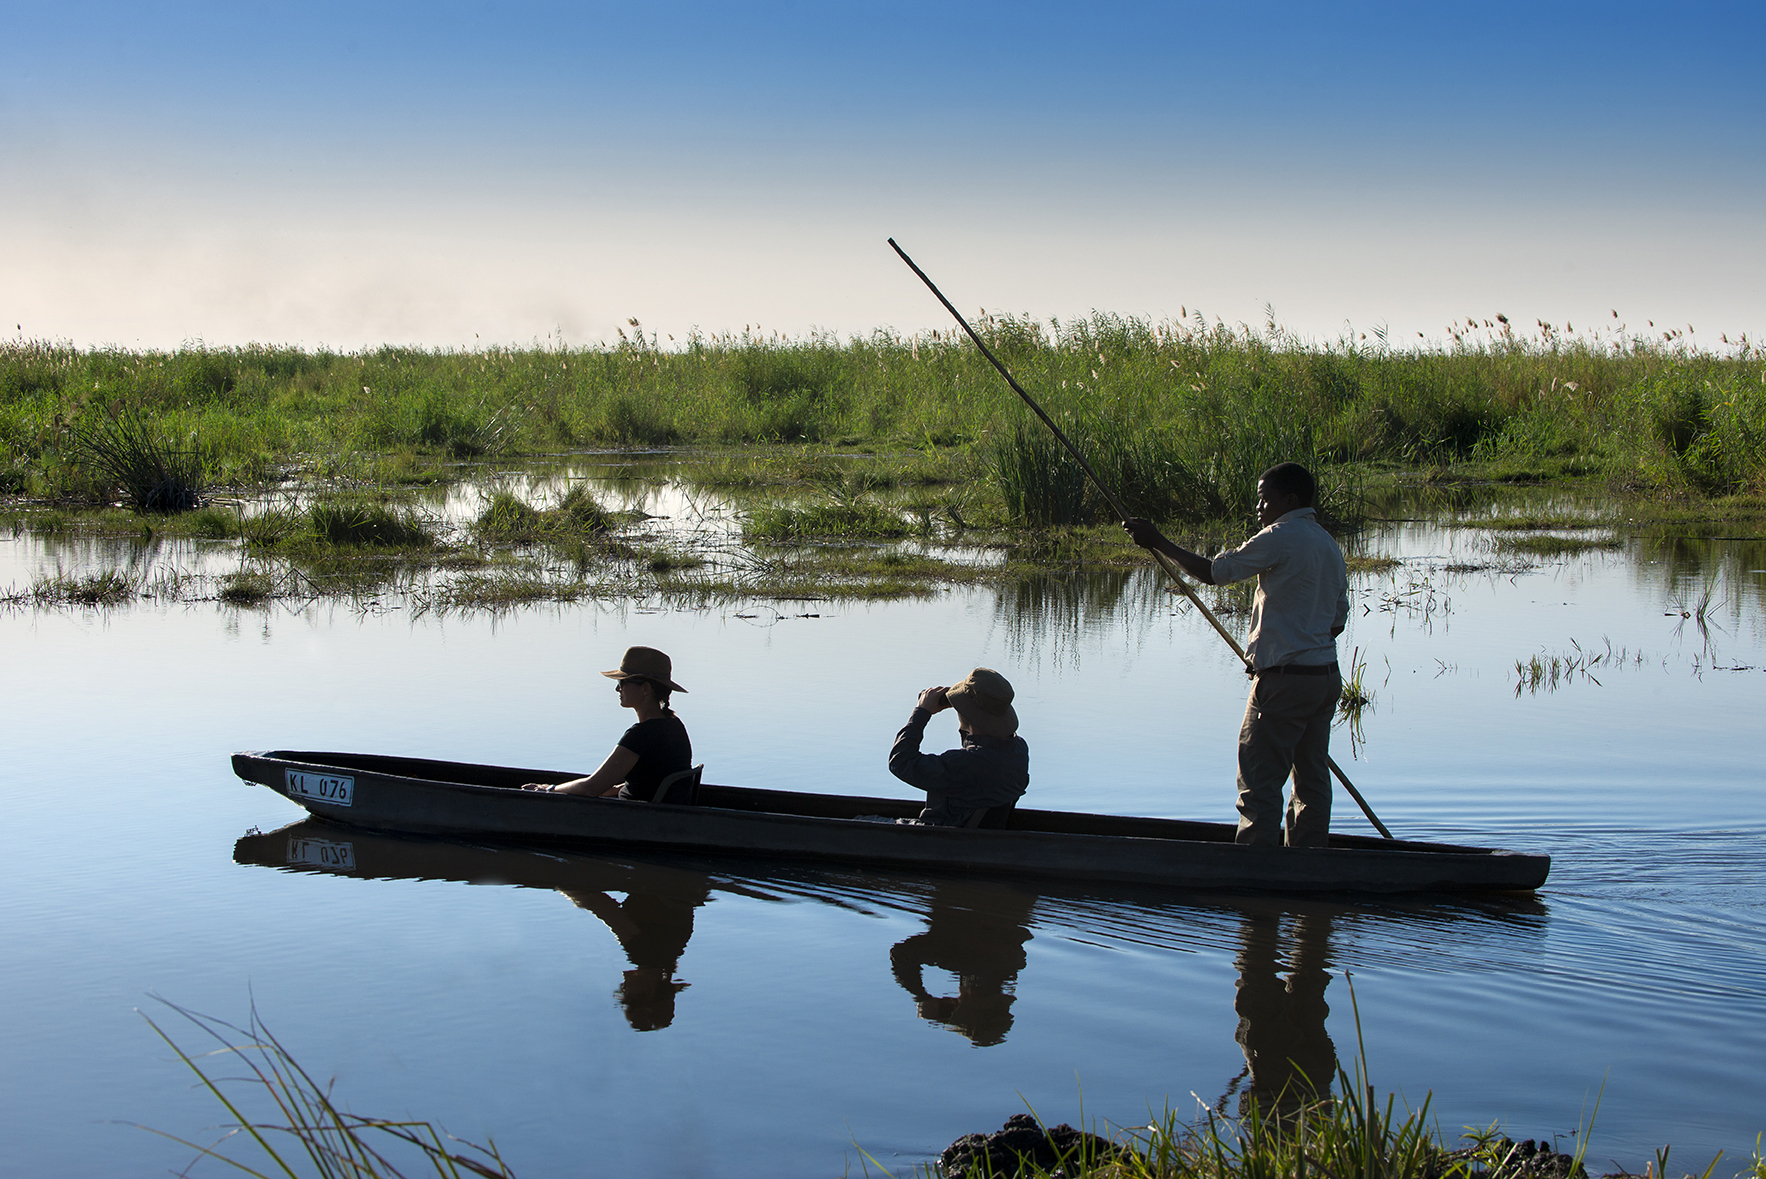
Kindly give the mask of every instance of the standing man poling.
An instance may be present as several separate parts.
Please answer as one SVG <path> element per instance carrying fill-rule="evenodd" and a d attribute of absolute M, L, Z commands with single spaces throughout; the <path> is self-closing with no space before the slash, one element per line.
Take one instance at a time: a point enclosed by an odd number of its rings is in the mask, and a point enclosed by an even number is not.
<path fill-rule="evenodd" d="M 1342 689 L 1335 641 L 1348 621 L 1347 574 L 1342 552 L 1315 517 L 1315 478 L 1300 464 L 1282 463 L 1261 474 L 1258 485 L 1258 518 L 1261 531 L 1240 546 L 1209 559 L 1176 545 L 1145 519 L 1131 518 L 1123 525 L 1138 545 L 1166 554 L 1204 585 L 1226 584 L 1258 577 L 1247 647 L 1254 679 L 1238 741 L 1238 844 L 1275 846 L 1283 843 L 1283 785 L 1291 773 L 1295 784 L 1285 823 L 1287 846 L 1323 847 L 1328 841 L 1331 795 L 1328 746 L 1331 721 Z"/>

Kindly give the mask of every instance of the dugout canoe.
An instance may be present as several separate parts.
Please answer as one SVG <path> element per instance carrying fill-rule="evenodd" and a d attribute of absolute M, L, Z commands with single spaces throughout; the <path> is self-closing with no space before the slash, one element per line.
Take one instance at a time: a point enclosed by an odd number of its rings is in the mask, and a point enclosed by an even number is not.
<path fill-rule="evenodd" d="M 1016 808 L 1003 830 L 928 827 L 893 823 L 917 814 L 921 804 L 906 800 L 704 784 L 695 805 L 656 804 L 521 791 L 524 782 L 561 782 L 582 774 L 354 753 L 279 750 L 233 754 L 233 769 L 241 779 L 266 786 L 320 817 L 373 830 L 451 835 L 527 844 L 622 846 L 862 863 L 941 871 L 1151 884 L 1183 888 L 1315 892 L 1412 892 L 1533 891 L 1545 882 L 1551 859 L 1543 854 L 1332 833 L 1327 848 L 1292 849 L 1239 846 L 1230 824 Z"/>

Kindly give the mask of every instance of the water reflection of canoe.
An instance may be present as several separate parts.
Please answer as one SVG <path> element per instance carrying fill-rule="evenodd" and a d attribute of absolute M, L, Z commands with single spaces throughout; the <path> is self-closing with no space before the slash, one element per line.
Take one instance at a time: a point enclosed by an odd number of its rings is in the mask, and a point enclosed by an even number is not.
<path fill-rule="evenodd" d="M 556 890 L 578 908 L 592 913 L 615 934 L 630 964 L 614 993 L 635 1031 L 652 1031 L 671 1025 L 677 994 L 689 985 L 674 978 L 679 961 L 693 933 L 695 911 L 711 898 L 711 879 L 704 871 L 664 864 L 619 862 L 580 856 L 567 857 L 521 848 L 476 846 L 411 836 L 370 834 L 351 827 L 311 818 L 271 833 L 250 833 L 235 842 L 235 862 L 361 878 L 454 880 L 481 885 L 505 885 Z M 619 901 L 609 893 L 625 894 Z"/>
<path fill-rule="evenodd" d="M 847 870 L 746 858 L 698 857 L 668 853 L 610 858 L 588 851 L 469 842 L 449 837 L 370 832 L 310 816 L 275 832 L 251 832 L 235 842 L 235 862 L 299 872 L 368 879 L 424 879 L 554 890 L 599 919 L 617 938 L 630 964 L 615 994 L 635 1031 L 659 1030 L 674 1022 L 676 995 L 690 985 L 676 978 L 680 962 L 695 929 L 695 913 L 717 892 L 768 902 L 813 899 L 864 912 L 924 909 L 925 928 L 894 945 L 888 960 L 896 980 L 911 997 L 921 1018 L 957 1031 L 979 1047 L 1003 1043 L 1012 1026 L 1017 976 L 1026 964 L 1032 910 L 1042 893 L 1008 883 L 957 877 L 899 878 L 873 869 Z M 925 975 L 926 966 L 951 974 L 957 986 L 955 996 L 933 994 L 940 981 Z"/>
<path fill-rule="evenodd" d="M 1191 888 L 1390 892 L 1537 889 L 1551 866 L 1547 855 L 1333 834 L 1329 849 L 1250 848 L 1236 845 L 1231 825 L 1016 808 L 1004 830 L 939 828 L 893 823 L 917 814 L 920 804 L 905 800 L 704 785 L 696 805 L 660 805 L 520 791 L 523 782 L 559 782 L 577 774 L 374 755 L 299 751 L 235 753 L 235 774 L 279 792 L 318 816 L 367 828 L 529 842 L 617 845 L 807 858 L 992 874 L 1146 883 Z"/>

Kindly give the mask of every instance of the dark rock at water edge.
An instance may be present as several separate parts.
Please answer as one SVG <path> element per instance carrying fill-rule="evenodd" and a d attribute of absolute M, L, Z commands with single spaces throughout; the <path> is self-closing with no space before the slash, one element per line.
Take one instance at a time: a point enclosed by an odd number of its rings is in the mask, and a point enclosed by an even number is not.
<path fill-rule="evenodd" d="M 1494 1179 L 1587 1179 L 1587 1171 L 1569 1154 L 1555 1151 L 1546 1141 L 1529 1139 L 1516 1143 L 1511 1139 L 1503 1138 L 1484 1146 L 1451 1152 L 1450 1157 L 1468 1159 L 1484 1167 L 1471 1173 Z"/>
<path fill-rule="evenodd" d="M 1102 1136 L 1080 1131 L 1064 1123 L 1045 1130 L 1030 1114 L 1019 1114 L 1008 1118 L 1001 1130 L 991 1134 L 969 1134 L 953 1142 L 939 1157 L 940 1172 L 951 1179 L 1009 1179 L 1028 1174 L 1046 1174 L 1053 1179 L 1076 1176 L 1123 1153 Z"/>

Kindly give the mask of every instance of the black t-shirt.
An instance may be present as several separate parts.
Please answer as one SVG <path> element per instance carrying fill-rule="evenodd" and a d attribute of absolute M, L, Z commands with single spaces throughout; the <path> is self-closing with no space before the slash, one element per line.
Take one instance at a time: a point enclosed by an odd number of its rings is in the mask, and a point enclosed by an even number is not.
<path fill-rule="evenodd" d="M 631 770 L 619 796 L 647 801 L 652 799 L 662 780 L 671 774 L 692 768 L 692 753 L 690 741 L 684 724 L 671 713 L 657 718 L 640 722 L 630 727 L 620 739 L 618 745 L 638 755 L 637 765 Z"/>

